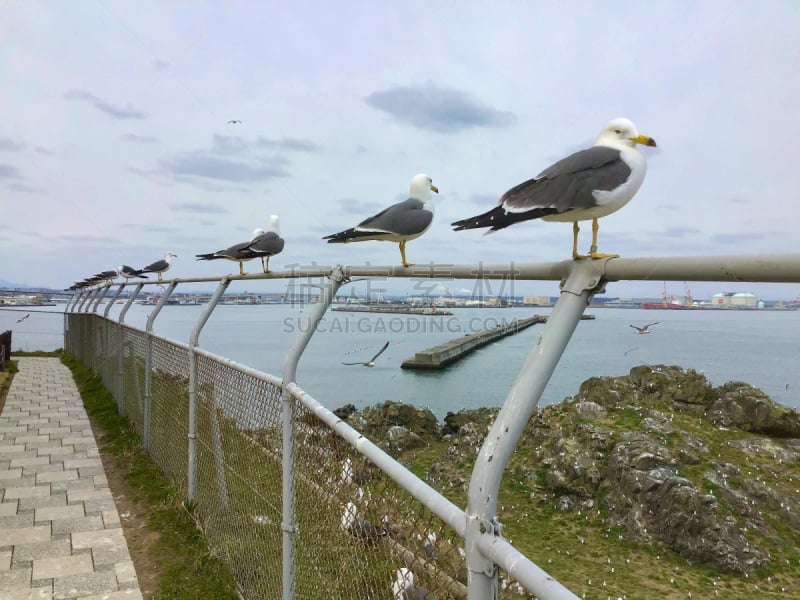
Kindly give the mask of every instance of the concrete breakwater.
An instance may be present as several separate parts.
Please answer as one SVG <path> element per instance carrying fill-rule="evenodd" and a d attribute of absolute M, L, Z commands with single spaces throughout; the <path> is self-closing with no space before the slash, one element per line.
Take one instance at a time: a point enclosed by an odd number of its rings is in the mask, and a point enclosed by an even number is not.
<path fill-rule="evenodd" d="M 547 320 L 546 316 L 534 315 L 536 316 L 518 320 L 512 323 L 501 325 L 472 334 L 468 334 L 458 338 L 416 353 L 413 357 L 404 360 L 400 366 L 404 369 L 440 369 L 460 359 L 464 356 L 477 349 L 501 338 L 518 332 L 538 323 L 543 323 Z"/>

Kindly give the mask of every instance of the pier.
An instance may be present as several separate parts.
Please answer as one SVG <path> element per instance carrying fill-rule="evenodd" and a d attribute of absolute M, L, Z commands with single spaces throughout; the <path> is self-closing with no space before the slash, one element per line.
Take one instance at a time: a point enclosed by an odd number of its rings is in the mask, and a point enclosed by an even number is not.
<path fill-rule="evenodd" d="M 379 313 L 413 314 L 435 316 L 444 316 L 454 314 L 450 311 L 431 307 L 418 307 L 394 305 L 347 305 L 343 306 L 336 306 L 331 309 L 333 311 L 356 312 Z"/>
<path fill-rule="evenodd" d="M 403 361 L 400 368 L 407 369 L 440 369 L 460 359 L 477 349 L 504 337 L 517 333 L 533 325 L 547 322 L 547 316 L 534 315 L 536 316 L 518 320 L 510 324 L 502 325 L 475 333 L 466 335 L 431 348 L 418 352 L 414 356 Z"/>

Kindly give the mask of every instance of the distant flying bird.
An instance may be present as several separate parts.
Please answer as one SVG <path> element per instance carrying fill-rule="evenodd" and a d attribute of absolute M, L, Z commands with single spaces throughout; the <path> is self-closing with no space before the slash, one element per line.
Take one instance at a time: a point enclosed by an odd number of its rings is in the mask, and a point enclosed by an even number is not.
<path fill-rule="evenodd" d="M 344 362 L 340 364 L 351 366 L 354 365 L 358 365 L 368 367 L 374 367 L 375 361 L 387 348 L 389 344 L 388 340 L 383 346 L 369 361 L 363 362 Z"/>
<path fill-rule="evenodd" d="M 243 270 L 243 262 L 251 260 L 260 256 L 249 248 L 254 239 L 261 235 L 267 233 L 262 229 L 256 229 L 252 232 L 251 237 L 248 241 L 235 244 L 227 248 L 210 253 L 196 255 L 198 260 L 208 260 L 225 259 L 237 262 L 239 263 L 240 271 L 240 275 L 247 275 Z"/>
<path fill-rule="evenodd" d="M 240 124 L 243 122 L 240 120 L 230 120 L 226 123 L 231 124 Z"/>
<path fill-rule="evenodd" d="M 137 278 L 141 278 L 148 279 L 147 275 L 144 275 L 142 270 L 135 269 L 129 266 L 125 265 L 121 265 L 117 267 L 117 274 L 122 277 L 126 279 Z"/>
<path fill-rule="evenodd" d="M 434 205 L 431 191 L 438 193 L 438 188 L 432 184 L 431 178 L 424 174 L 418 174 L 411 179 L 409 199 L 392 205 L 360 223 L 355 227 L 323 237 L 330 243 L 346 243 L 372 240 L 398 242 L 403 266 L 407 267 L 414 266 L 407 262 L 405 252 L 406 242 L 418 238 L 426 232 L 432 223 L 434 212 Z"/>
<path fill-rule="evenodd" d="M 570 155 L 547 168 L 534 178 L 519 184 L 503 194 L 497 206 L 488 212 L 451 223 L 455 231 L 489 227 L 489 234 L 518 222 L 539 218 L 545 221 L 573 222 L 573 259 L 618 257 L 597 252 L 598 218 L 609 215 L 624 206 L 638 191 L 646 172 L 646 157 L 635 145 L 657 146 L 652 138 L 639 134 L 634 124 L 629 119 L 619 118 L 613 120 L 602 129 L 593 146 Z M 588 255 L 579 255 L 577 249 L 579 221 L 592 220 L 592 244 Z"/>
<path fill-rule="evenodd" d="M 169 269 L 173 258 L 177 258 L 177 255 L 172 252 L 167 252 L 162 260 L 156 261 L 140 269 L 142 273 L 157 273 L 158 281 L 162 281 L 162 274 Z"/>
<path fill-rule="evenodd" d="M 15 322 L 20 323 L 26 319 L 30 317 L 30 314 L 27 314 Z"/>
<path fill-rule="evenodd" d="M 650 327 L 660 323 L 661 322 L 653 322 L 655 323 L 650 323 L 645 325 L 641 327 L 638 327 L 632 324 L 628 325 L 631 327 L 635 329 L 637 334 L 647 334 L 652 332 L 649 329 Z"/>
<path fill-rule="evenodd" d="M 280 236 L 279 229 L 279 217 L 276 215 L 271 215 L 267 231 L 251 239 L 248 249 L 256 253 L 261 259 L 264 273 L 269 273 L 268 263 L 270 257 L 280 253 L 284 247 L 284 239 Z M 266 257 L 266 263 L 263 261 Z"/>

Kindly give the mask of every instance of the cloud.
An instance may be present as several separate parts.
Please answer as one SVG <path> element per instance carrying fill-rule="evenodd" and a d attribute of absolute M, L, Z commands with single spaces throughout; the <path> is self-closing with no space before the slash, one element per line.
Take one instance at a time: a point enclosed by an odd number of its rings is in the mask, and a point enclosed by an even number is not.
<path fill-rule="evenodd" d="M 471 194 L 467 201 L 472 204 L 475 204 L 481 206 L 485 206 L 487 211 L 488 210 L 496 206 L 500 197 L 499 195 L 487 194 L 483 193 Z"/>
<path fill-rule="evenodd" d="M 243 154 L 260 149 L 270 149 L 286 151 L 303 152 L 309 153 L 318 151 L 319 147 L 317 144 L 309 140 L 305 140 L 296 138 L 284 137 L 280 139 L 273 139 L 260 136 L 253 142 L 247 140 L 238 136 L 214 135 L 211 152 L 226 154 Z"/>
<path fill-rule="evenodd" d="M 649 232 L 651 236 L 672 238 L 683 238 L 688 235 L 693 235 L 702 233 L 700 229 L 689 227 L 668 227 L 662 230 L 653 231 Z"/>
<path fill-rule="evenodd" d="M 709 239 L 712 243 L 719 244 L 735 244 L 752 241 L 757 241 L 769 238 L 775 235 L 775 232 L 753 232 L 751 233 L 740 233 L 718 234 L 711 235 Z"/>
<path fill-rule="evenodd" d="M 319 146 L 315 143 L 309 140 L 288 137 L 284 137 L 280 139 L 272 139 L 259 136 L 256 140 L 256 144 L 263 147 L 270 147 L 288 151 L 307 152 L 315 152 L 319 150 Z"/>
<path fill-rule="evenodd" d="M 9 165 L 0 164 L 0 179 L 22 179 L 18 169 L 16 167 Z"/>
<path fill-rule="evenodd" d="M 222 206 L 208 203 L 184 202 L 175 202 L 167 204 L 171 210 L 201 214 L 222 214 L 230 212 Z"/>
<path fill-rule="evenodd" d="M 0 137 L 0 151 L 7 151 L 14 152 L 19 151 L 25 148 L 25 144 L 14 140 L 10 138 Z"/>
<path fill-rule="evenodd" d="M 38 194 L 45 191 L 41 188 L 29 185 L 25 183 L 20 182 L 16 182 L 7 186 L 8 189 L 14 191 L 23 193 L 27 193 Z"/>
<path fill-rule="evenodd" d="M 41 146 L 34 146 L 34 151 L 42 155 L 51 156 L 55 153 L 46 148 Z"/>
<path fill-rule="evenodd" d="M 507 127 L 516 122 L 516 116 L 510 112 L 497 110 L 485 104 L 468 92 L 451 88 L 441 88 L 429 83 L 423 86 L 400 86 L 371 93 L 363 100 L 371 107 L 386 113 L 417 128 L 445 133 L 452 133 L 475 127 Z"/>
<path fill-rule="evenodd" d="M 287 172 L 281 167 L 286 163 L 285 159 L 276 158 L 271 160 L 257 161 L 253 164 L 199 153 L 181 153 L 160 160 L 158 164 L 163 172 L 169 173 L 176 177 L 181 176 L 188 176 L 233 182 L 250 183 L 288 176 Z"/>
<path fill-rule="evenodd" d="M 84 235 L 63 234 L 54 237 L 55 240 L 65 242 L 71 244 L 75 243 L 84 245 L 89 244 L 116 244 L 120 241 L 116 237 Z"/>
<path fill-rule="evenodd" d="M 155 137 L 149 136 L 145 136 L 134 134 L 129 133 L 121 136 L 121 139 L 124 141 L 134 143 L 149 144 L 158 143 L 158 141 Z"/>
<path fill-rule="evenodd" d="M 144 119 L 146 115 L 129 104 L 124 107 L 115 106 L 104 100 L 88 92 L 79 90 L 72 90 L 64 94 L 64 98 L 74 100 L 84 101 L 113 118 L 121 120 L 132 119 Z"/>

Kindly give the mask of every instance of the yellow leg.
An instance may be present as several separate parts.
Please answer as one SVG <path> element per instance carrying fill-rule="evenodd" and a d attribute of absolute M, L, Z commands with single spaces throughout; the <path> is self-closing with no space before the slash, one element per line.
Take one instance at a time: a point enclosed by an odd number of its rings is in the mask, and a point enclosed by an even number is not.
<path fill-rule="evenodd" d="M 162 277 L 162 273 L 160 271 L 158 274 L 157 272 L 158 280 L 159 281 L 163 281 Z"/>
<path fill-rule="evenodd" d="M 592 244 L 590 248 L 590 252 L 589 257 L 593 259 L 611 258 L 615 258 L 620 256 L 617 254 L 606 254 L 597 252 L 597 236 L 599 229 L 598 219 L 594 218 L 592 222 Z"/>
<path fill-rule="evenodd" d="M 270 272 L 268 268 L 269 258 L 271 257 L 267 256 L 266 259 L 266 264 L 264 264 L 264 257 L 262 257 L 262 265 L 264 268 L 264 273 L 268 273 Z"/>
<path fill-rule="evenodd" d="M 241 261 L 239 261 L 240 271 L 240 275 L 246 275 L 246 274 L 243 270 L 243 262 Z"/>
<path fill-rule="evenodd" d="M 411 266 L 415 266 L 411 263 L 408 263 L 406 259 L 405 250 L 405 245 L 406 243 L 407 242 L 403 241 L 399 243 L 400 252 L 401 254 L 401 258 L 403 266 L 407 268 Z"/>
<path fill-rule="evenodd" d="M 578 235 L 580 230 L 578 222 L 573 222 L 573 250 L 572 252 L 573 260 L 585 259 L 589 256 L 578 254 Z"/>

